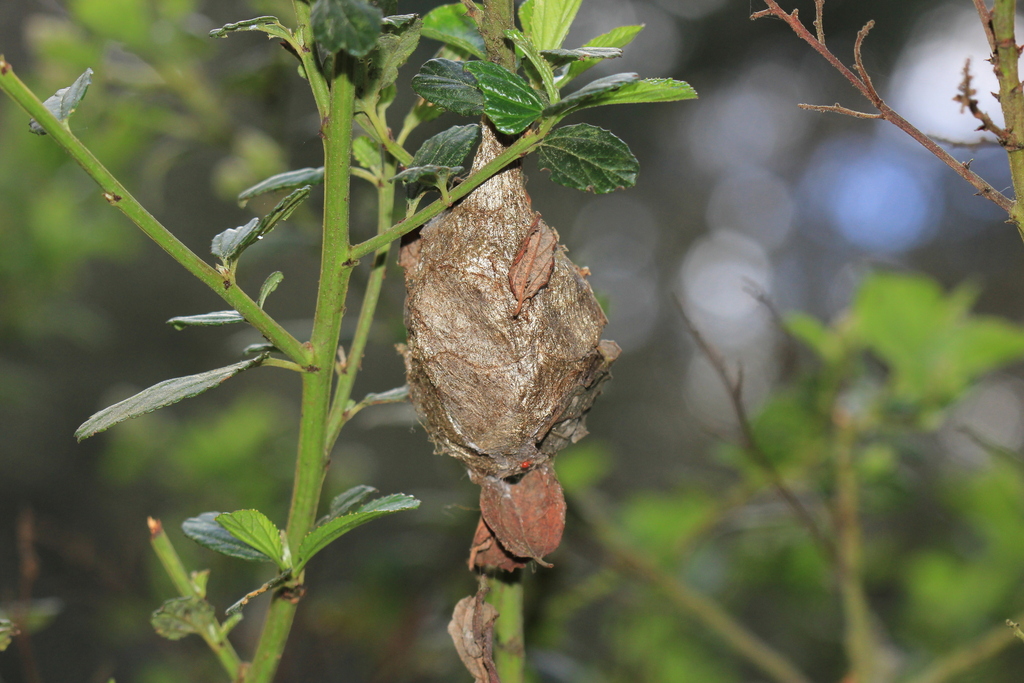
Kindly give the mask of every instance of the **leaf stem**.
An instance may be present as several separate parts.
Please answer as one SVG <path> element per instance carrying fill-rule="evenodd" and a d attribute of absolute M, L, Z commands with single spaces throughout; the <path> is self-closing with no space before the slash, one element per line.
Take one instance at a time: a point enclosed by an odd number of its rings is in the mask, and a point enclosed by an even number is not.
<path fill-rule="evenodd" d="M 329 461 L 327 442 L 328 411 L 334 374 L 334 364 L 348 284 L 354 263 L 350 258 L 349 217 L 350 168 L 355 89 L 351 72 L 352 62 L 345 54 L 338 54 L 336 74 L 331 85 L 330 112 L 323 124 L 325 156 L 323 240 L 319 286 L 311 340 L 312 368 L 302 377 L 302 411 L 293 491 L 286 534 L 289 546 L 295 554 L 301 541 L 314 525 L 324 479 Z M 246 683 L 270 683 L 280 661 L 303 588 L 301 574 L 275 593 L 252 664 L 246 676 Z"/>
<path fill-rule="evenodd" d="M 300 60 L 314 97 L 321 120 L 328 115 L 330 108 L 330 91 L 328 83 L 320 67 L 316 56 L 315 47 L 310 21 L 311 5 L 303 0 L 291 0 L 296 19 L 296 27 L 293 32 L 296 34 Z"/>
<path fill-rule="evenodd" d="M 485 575 L 488 588 L 487 602 L 493 605 L 498 612 L 498 617 L 494 623 L 493 658 L 501 683 L 522 683 L 525 679 L 525 651 L 523 629 L 523 578 L 521 569 L 511 573 L 501 572 Z"/>
<path fill-rule="evenodd" d="M 182 597 L 193 597 L 201 599 L 206 598 L 193 582 L 159 520 L 148 518 L 148 522 L 152 547 L 166 573 Z M 227 637 L 222 625 L 216 618 L 212 618 L 208 628 L 201 628 L 196 631 L 215 654 L 232 681 L 237 679 L 241 663 L 240 659 Z"/>
<path fill-rule="evenodd" d="M 0 89 L 22 107 L 86 172 L 103 189 L 102 198 L 118 209 L 176 261 L 220 296 L 279 349 L 297 363 L 304 366 L 310 361 L 308 351 L 275 320 L 260 308 L 258 304 L 233 283 L 194 253 L 141 205 L 113 175 L 71 131 L 66 124 L 59 121 L 17 76 L 9 63 L 0 59 Z"/>

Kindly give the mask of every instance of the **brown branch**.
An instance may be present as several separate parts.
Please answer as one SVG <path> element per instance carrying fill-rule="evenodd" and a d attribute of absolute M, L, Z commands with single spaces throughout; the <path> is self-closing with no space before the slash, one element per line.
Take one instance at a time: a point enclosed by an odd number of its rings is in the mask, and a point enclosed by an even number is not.
<path fill-rule="evenodd" d="M 815 0 L 815 15 L 816 17 L 813 23 L 814 27 L 815 27 L 817 39 L 823 46 L 825 42 L 823 22 L 823 16 L 824 0 Z"/>
<path fill-rule="evenodd" d="M 987 39 L 989 43 L 991 52 L 996 52 L 996 46 L 992 23 L 992 11 L 986 7 L 984 0 L 973 0 L 980 19 L 985 31 Z"/>
<path fill-rule="evenodd" d="M 874 114 L 853 110 L 842 106 L 837 103 L 834 105 L 821 105 L 799 104 L 797 106 L 802 109 L 825 113 L 836 113 L 862 119 L 883 119 L 882 114 Z"/>
<path fill-rule="evenodd" d="M 882 102 L 882 98 L 878 94 L 868 73 L 863 63 L 862 52 L 863 43 L 872 28 L 875 24 L 874 20 L 869 20 L 858 32 L 854 48 L 855 67 L 862 81 L 867 89 L 867 97 L 876 105 Z"/>
<path fill-rule="evenodd" d="M 709 344 L 687 315 L 681 302 L 676 298 L 677 309 L 684 323 L 701 351 L 709 361 L 726 389 L 740 428 L 741 446 L 756 466 L 762 470 L 778 494 L 787 504 L 828 558 L 834 562 L 837 557 L 836 548 L 830 538 L 822 531 L 814 517 L 787 485 L 767 454 L 758 441 L 752 424 L 743 401 L 742 382 L 742 368 L 740 368 L 739 375 L 735 381 L 731 378 L 725 360 L 715 348 Z"/>
<path fill-rule="evenodd" d="M 987 130 L 996 135 L 1001 145 L 1006 146 L 1009 142 L 1009 135 L 1006 130 L 994 123 L 988 114 L 981 110 L 978 101 L 973 97 L 977 92 L 972 86 L 972 76 L 970 72 L 970 58 L 966 59 L 962 72 L 963 77 L 958 87 L 958 94 L 952 99 L 961 105 L 961 115 L 966 110 L 982 123 L 977 129 L 978 131 Z"/>
<path fill-rule="evenodd" d="M 814 35 L 800 22 L 796 11 L 787 14 L 775 0 L 764 0 L 769 9 L 753 13 L 750 18 L 755 19 L 770 16 L 780 18 L 788 24 L 795 34 L 806 42 L 837 70 L 867 99 L 879 110 L 880 117 L 901 129 L 978 190 L 978 194 L 992 201 L 1009 214 L 1014 206 L 1014 202 L 997 190 L 980 176 L 972 171 L 964 164 L 953 157 L 935 142 L 892 109 L 879 97 L 866 73 L 860 55 L 862 43 L 873 23 L 869 22 L 858 34 L 855 52 L 856 68 L 861 71 L 866 80 L 860 78 L 844 64 Z"/>

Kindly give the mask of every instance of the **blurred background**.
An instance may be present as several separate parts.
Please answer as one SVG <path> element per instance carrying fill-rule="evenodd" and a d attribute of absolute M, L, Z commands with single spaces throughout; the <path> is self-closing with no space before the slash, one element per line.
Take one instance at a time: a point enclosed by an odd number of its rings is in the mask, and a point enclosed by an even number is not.
<path fill-rule="evenodd" d="M 528 160 L 532 200 L 590 276 L 611 317 L 606 334 L 623 348 L 612 382 L 590 416 L 591 437 L 563 456 L 572 512 L 555 568 L 527 574 L 529 658 L 538 681 L 752 682 L 770 680 L 641 576 L 623 568 L 601 527 L 627 540 L 664 575 L 710 596 L 821 683 L 843 680 L 842 622 L 832 573 L 777 497 L 723 445 L 738 429 L 728 393 L 684 326 L 676 302 L 733 367 L 743 366 L 743 398 L 753 415 L 820 376 L 821 363 L 781 328 L 776 315 L 800 310 L 837 329 L 866 276 L 877 270 L 925 273 L 947 289 L 968 281 L 979 292 L 975 310 L 1015 323 L 1022 317 L 1024 246 L 999 209 L 891 125 L 799 110 L 797 102 L 867 108 L 853 89 L 779 20 L 748 20 L 759 0 L 586 0 L 565 46 L 572 47 L 621 24 L 647 24 L 623 57 L 594 68 L 585 79 L 622 71 L 687 80 L 700 94 L 699 101 L 588 110 L 587 119 L 627 141 L 642 165 L 637 188 L 597 197 L 555 185 Z M 103 202 L 95 185 L 49 140 L 28 134 L 26 115 L 3 98 L 0 120 L 0 612 L 32 598 L 31 652 L 15 645 L 0 655 L 0 678 L 4 683 L 218 681 L 223 676 L 198 638 L 168 643 L 151 631 L 148 614 L 174 592 L 149 550 L 146 516 L 161 518 L 190 568 L 211 567 L 210 599 L 221 610 L 269 578 L 266 569 L 217 556 L 186 541 L 180 522 L 203 511 L 259 508 L 283 525 L 290 486 L 299 386 L 292 375 L 272 368 L 246 373 L 213 392 L 114 428 L 79 445 L 71 434 L 93 412 L 159 381 L 233 363 L 258 334 L 235 327 L 173 330 L 167 318 L 222 309 L 224 305 Z M 270 174 L 322 163 L 314 104 L 289 55 L 259 33 L 207 38 L 210 28 L 266 13 L 291 21 L 290 3 L 268 0 L 26 0 L 0 2 L 0 51 L 39 96 L 47 96 L 91 66 L 95 80 L 71 127 L 153 212 L 197 253 L 207 254 L 211 236 L 270 209 L 276 196 L 238 208 L 234 195 Z M 890 677 L 910 675 L 1024 610 L 1024 474 L 1015 453 L 1024 445 L 1024 387 L 1018 366 L 970 379 L 924 419 L 880 419 L 866 495 L 867 584 Z M 364 526 L 323 553 L 308 569 L 308 587 L 279 681 L 468 681 L 445 630 L 454 602 L 475 589 L 464 562 L 477 517 L 476 490 L 455 460 L 434 455 L 409 406 L 368 408 L 342 432 L 325 489 L 330 496 L 358 483 L 419 497 L 422 508 Z M 863 56 L 881 93 L 893 107 L 1006 193 L 1010 184 L 1005 154 L 984 140 L 953 98 L 969 56 L 982 107 L 997 112 L 984 35 L 968 0 L 828 0 L 824 22 L 830 48 L 849 64 L 857 29 L 875 19 Z M 317 279 L 318 195 L 251 253 L 241 284 L 253 291 L 273 269 L 286 276 L 267 308 L 300 337 L 309 330 Z M 356 395 L 402 385 L 402 279 L 397 267 L 390 272 Z M 1000 641 L 998 653 L 943 681 L 1019 682 L 1024 645 Z M 402 73 L 390 123 L 396 129 L 412 101 L 408 80 L 438 46 L 425 39 Z M 356 239 L 373 231 L 375 196 L 358 180 L 352 204 Z M 232 636 L 244 658 L 251 651 L 266 603 L 255 601 Z M 787 474 L 812 508 L 828 497 L 830 488 L 804 469 Z M 869 359 L 858 375 L 868 386 L 885 384 L 886 364 Z M 802 422 L 758 423 L 781 439 L 815 428 Z M 449 114 L 416 131 L 408 147 L 462 120 Z M 398 11 L 426 13 L 438 2 L 401 0 Z M 795 5 L 809 25 L 814 3 L 800 0 Z"/>

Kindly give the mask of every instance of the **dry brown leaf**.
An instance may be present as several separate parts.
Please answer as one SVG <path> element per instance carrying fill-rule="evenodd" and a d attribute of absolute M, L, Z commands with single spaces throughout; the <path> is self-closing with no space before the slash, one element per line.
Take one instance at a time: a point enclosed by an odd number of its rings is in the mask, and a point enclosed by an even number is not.
<path fill-rule="evenodd" d="M 504 549 L 518 557 L 534 559 L 543 566 L 551 566 L 540 559 L 556 549 L 560 543 L 565 524 L 566 505 L 562 489 L 552 468 L 546 464 L 529 471 L 516 481 L 491 477 L 481 478 L 481 513 L 485 522 Z"/>
<path fill-rule="evenodd" d="M 520 313 L 524 302 L 534 296 L 548 283 L 555 264 L 554 254 L 558 243 L 558 235 L 542 220 L 538 212 L 533 220 L 530 231 L 522 242 L 509 270 L 508 276 L 510 288 L 517 301 L 517 306 L 511 317 L 516 318 Z"/>
<path fill-rule="evenodd" d="M 500 683 L 493 659 L 493 624 L 498 615 L 497 609 L 484 601 L 485 590 L 482 586 L 474 596 L 464 598 L 457 603 L 447 630 L 453 640 L 458 655 L 474 679 L 474 683 Z"/>
<path fill-rule="evenodd" d="M 469 567 L 471 571 L 478 569 L 488 571 L 496 569 L 508 572 L 527 566 L 527 559 L 513 556 L 501 546 L 490 529 L 481 517 L 470 548 Z"/>

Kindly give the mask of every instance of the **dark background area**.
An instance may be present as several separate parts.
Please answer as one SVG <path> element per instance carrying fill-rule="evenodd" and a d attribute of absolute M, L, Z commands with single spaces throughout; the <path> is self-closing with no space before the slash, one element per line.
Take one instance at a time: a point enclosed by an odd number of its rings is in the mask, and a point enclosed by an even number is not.
<path fill-rule="evenodd" d="M 844 309 L 864 274 L 873 268 L 924 271 L 948 286 L 968 280 L 981 286 L 980 310 L 1019 321 L 1024 284 L 1020 238 L 968 185 L 886 124 L 798 110 L 799 101 L 867 109 L 853 89 L 778 20 L 749 21 L 757 0 L 585 0 L 568 47 L 620 24 L 648 24 L 624 57 L 586 76 L 624 71 L 686 80 L 700 93 L 699 101 L 590 110 L 586 119 L 627 141 L 642 165 L 637 188 L 600 197 L 553 185 L 531 160 L 526 163 L 534 205 L 558 232 L 610 311 L 607 335 L 624 348 L 611 384 L 590 415 L 591 447 L 611 455 L 612 471 L 600 487 L 610 507 L 641 491 L 669 491 L 683 482 L 714 498 L 734 476 L 715 454 L 716 434 L 735 428 L 723 390 L 694 348 L 677 313 L 676 297 L 722 353 L 743 365 L 752 408 L 793 377 L 782 334 L 747 290 L 752 283 L 782 311 L 801 310 L 830 321 Z M 233 327 L 175 331 L 163 321 L 224 306 L 101 200 L 95 186 L 46 139 L 28 136 L 24 114 L 5 99 L 0 102 L 0 609 L 10 609 L 22 586 L 17 529 L 32 527 L 40 570 L 31 592 L 53 616 L 31 641 L 42 681 L 215 681 L 221 675 L 197 638 L 170 644 L 152 633 L 147 615 L 173 592 L 148 549 L 146 516 L 161 518 L 190 567 L 211 567 L 210 599 L 221 609 L 268 578 L 266 571 L 195 548 L 176 530 L 183 519 L 204 511 L 259 508 L 283 525 L 290 486 L 298 384 L 290 373 L 272 368 L 246 373 L 212 392 L 75 444 L 73 430 L 94 411 L 159 381 L 233 363 L 259 335 Z M 0 51 L 39 95 L 48 95 L 91 65 L 96 82 L 71 126 L 165 224 L 202 255 L 213 235 L 270 208 L 274 199 L 238 208 L 233 194 L 272 173 L 322 163 L 313 101 L 285 51 L 254 33 L 206 39 L 208 29 L 262 13 L 292 16 L 284 1 L 115 0 L 0 0 Z M 347 536 L 309 566 L 309 590 L 279 676 L 282 681 L 445 681 L 466 679 L 444 630 L 453 604 L 475 586 L 464 562 L 476 519 L 476 490 L 455 460 L 434 455 L 409 406 L 369 408 L 344 430 L 333 457 L 328 496 L 360 483 L 422 499 L 420 510 L 387 518 Z M 968 34 L 985 44 L 968 1 L 827 0 L 828 45 L 849 63 L 856 31 L 870 18 L 877 22 L 864 48 L 867 65 L 888 101 L 929 132 L 976 142 L 952 104 Z M 602 650 L 617 637 L 600 602 L 559 623 L 548 604 L 600 573 L 600 554 L 570 516 L 566 544 L 551 558 L 557 567 L 528 577 L 529 621 L 540 635 L 534 662 L 545 681 L 630 680 L 621 670 L 602 670 Z M 317 275 L 318 196 L 254 251 L 241 279 L 253 292 L 273 269 L 286 275 L 267 308 L 300 337 L 308 330 Z M 778 608 L 771 585 L 747 580 L 743 611 L 750 624 L 826 682 L 842 679 L 841 649 L 830 635 L 839 617 Z M 390 270 L 356 396 L 402 385 L 402 275 Z M 969 414 L 977 428 L 1012 450 L 1023 444 L 1024 383 L 1008 372 L 992 382 L 989 403 Z M 1010 184 L 1004 157 L 997 147 L 951 148 L 1000 190 Z M 401 75 L 390 122 L 397 129 L 412 99 L 407 82 L 437 46 L 426 39 Z M 740 665 L 650 677 L 665 681 L 761 681 Z M 371 234 L 375 199 L 357 179 L 352 208 L 356 240 Z M 1016 681 L 1024 657 L 1011 652 L 966 681 Z M 945 462 L 974 462 L 971 444 L 941 434 L 927 445 Z M 731 657 L 703 634 L 684 630 L 678 647 L 724 663 Z M 255 602 L 233 636 L 244 658 L 255 641 L 264 604 Z M 26 682 L 17 646 L 0 655 L 0 682 Z M 922 499 L 902 525 L 931 529 L 941 524 Z M 728 571 L 704 565 L 708 591 L 730 595 Z M 416 132 L 407 147 L 462 121 L 450 114 Z M 437 3 L 402 1 L 398 11 L 424 13 Z M 950 111 L 920 100 L 917 88 L 930 88 Z M 809 24 L 814 3 L 796 3 Z M 116 11 L 118 26 L 103 25 L 104 12 Z M 952 74 L 931 68 L 950 58 Z"/>

